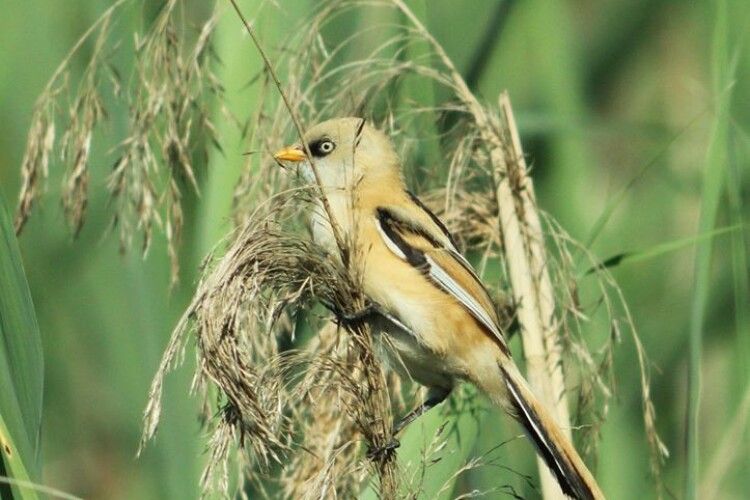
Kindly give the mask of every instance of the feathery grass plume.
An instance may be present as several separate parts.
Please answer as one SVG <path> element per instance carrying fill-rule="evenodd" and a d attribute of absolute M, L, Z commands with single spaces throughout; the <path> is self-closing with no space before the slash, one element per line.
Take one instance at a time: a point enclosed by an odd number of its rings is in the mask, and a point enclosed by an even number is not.
<path fill-rule="evenodd" d="M 551 243 L 550 250 L 554 257 L 549 263 L 555 288 L 561 300 L 559 317 L 564 349 L 573 359 L 579 373 L 576 377 L 579 388 L 578 400 L 579 421 L 583 421 L 583 413 L 589 413 L 589 421 L 582 429 L 583 452 L 592 455 L 600 435 L 601 427 L 605 422 L 616 385 L 614 369 L 615 348 L 622 340 L 624 333 L 631 337 L 639 363 L 639 381 L 641 392 L 644 428 L 650 450 L 651 472 L 661 491 L 660 468 L 669 453 L 657 430 L 655 409 L 650 394 L 650 362 L 640 339 L 628 306 L 620 288 L 607 268 L 602 267 L 599 260 L 582 245 L 571 238 L 549 214 L 542 213 L 544 224 Z M 588 347 L 583 333 L 591 331 L 594 326 L 610 333 L 599 347 L 593 350 Z M 587 272 L 580 270 L 587 267 L 594 268 L 595 274 L 594 278 L 586 277 Z"/>
<path fill-rule="evenodd" d="M 217 21 L 217 11 L 201 24 L 198 34 L 191 42 L 179 12 L 182 1 L 170 0 L 164 4 L 149 30 L 136 43 L 135 84 L 129 97 L 130 117 L 129 134 L 117 148 L 120 155 L 108 180 L 108 189 L 116 207 L 114 223 L 118 225 L 122 249 L 129 247 L 136 229 L 143 235 L 142 250 L 144 254 L 149 250 L 155 226 L 164 227 L 172 268 L 172 284 L 176 282 L 179 271 L 177 253 L 183 220 L 181 200 L 183 186 L 188 185 L 198 194 L 199 189 L 194 170 L 194 150 L 201 147 L 205 157 L 209 143 L 218 145 L 218 138 L 214 136 L 215 127 L 210 118 L 211 104 L 214 98 L 221 100 L 223 90 L 210 65 L 215 61 L 211 44 Z M 200 140 L 192 136 L 199 131 L 208 135 Z"/>
<path fill-rule="evenodd" d="M 337 496 L 344 498 L 357 497 L 364 472 L 358 465 L 357 457 L 361 456 L 361 437 L 353 420 L 341 418 L 343 408 L 351 406 L 350 394 L 342 390 L 336 379 L 339 375 L 334 368 L 337 359 L 346 362 L 348 342 L 346 336 L 336 324 L 329 323 L 320 329 L 305 350 L 311 358 L 302 380 L 295 391 L 302 403 L 298 406 L 301 443 L 292 452 L 280 479 L 285 498 L 301 499 Z M 353 375 L 360 376 L 360 370 Z"/>
<path fill-rule="evenodd" d="M 26 148 L 21 168 L 22 183 L 16 216 L 14 222 L 16 234 L 20 234 L 28 218 L 36 200 L 44 190 L 49 171 L 49 158 L 55 142 L 55 128 L 54 113 L 49 102 L 38 103 L 33 115 L 31 128 L 28 135 Z"/>
<path fill-rule="evenodd" d="M 301 442 L 289 456 L 288 464 L 280 478 L 285 498 L 325 498 L 332 497 L 351 498 L 357 496 L 369 475 L 368 466 L 361 461 L 367 438 L 357 423 L 368 419 L 358 407 L 367 395 L 360 392 L 362 387 L 366 387 L 365 372 L 360 365 L 346 332 L 337 324 L 329 322 L 323 325 L 306 347 L 304 352 L 308 361 L 301 381 L 294 390 L 295 398 L 299 403 L 297 409 Z M 386 378 L 389 393 L 392 397 L 391 405 L 402 410 L 406 405 L 399 398 L 401 391 L 399 378 L 392 375 Z"/>
<path fill-rule="evenodd" d="M 61 148 L 61 155 L 64 161 L 74 158 L 74 163 L 69 169 L 70 178 L 63 192 L 63 203 L 69 220 L 77 231 L 83 219 L 87 186 L 87 167 L 92 130 L 104 113 L 98 91 L 98 73 L 105 44 L 110 34 L 111 22 L 118 9 L 130 0 L 118 0 L 107 9 L 103 13 L 78 40 L 58 66 L 35 103 L 21 169 L 22 183 L 14 224 L 17 235 L 23 229 L 39 196 L 44 193 L 49 172 L 49 161 L 55 146 L 55 124 L 58 112 L 63 106 L 62 99 L 74 102 L 69 112 L 71 122 Z M 86 68 L 84 77 L 75 97 L 71 96 L 70 79 L 70 66 L 73 58 L 92 36 L 98 34 L 90 64 Z"/>
<path fill-rule="evenodd" d="M 194 299 L 176 327 L 152 387 L 146 412 L 142 446 L 155 434 L 160 415 L 162 386 L 166 372 L 181 361 L 189 333 L 195 332 L 198 362 L 196 388 L 209 383 L 219 389 L 220 410 L 209 445 L 210 459 L 201 482 L 206 493 L 215 488 L 229 495 L 228 462 L 233 449 L 239 463 L 245 464 L 243 474 L 252 477 L 251 471 L 267 470 L 294 451 L 295 427 L 304 425 L 304 452 L 323 462 L 317 471 L 311 461 L 298 456 L 291 461 L 300 465 L 293 478 L 281 479 L 290 496 L 294 496 L 304 482 L 316 485 L 309 492 L 356 490 L 366 475 L 348 473 L 368 466 L 361 463 L 360 440 L 378 449 L 390 441 L 390 404 L 385 378 L 373 352 L 368 333 L 351 327 L 348 333 L 325 334 L 304 353 L 278 350 L 279 315 L 309 308 L 314 299 L 343 314 L 353 314 L 360 290 L 339 261 L 330 257 L 307 238 L 283 228 L 295 210 L 290 208 L 292 199 L 297 207 L 307 193 L 298 191 L 278 197 L 259 209 L 232 238 L 233 242 L 224 256 L 210 261 Z M 390 456 L 371 464 L 381 478 L 381 488 L 395 494 L 396 480 Z M 319 421 L 327 421 L 332 427 L 320 428 Z M 302 381 L 294 374 L 302 370 Z"/>
<path fill-rule="evenodd" d="M 211 47 L 218 14 L 215 10 L 208 16 L 198 20 L 197 28 L 189 24 L 195 5 L 191 0 L 166 0 L 143 33 L 134 37 L 135 64 L 129 74 L 114 66 L 114 56 L 122 46 L 114 35 L 112 27 L 119 12 L 128 4 L 135 9 L 143 3 L 135 0 L 118 0 L 107 9 L 79 39 L 59 66 L 36 102 L 22 167 L 22 183 L 15 223 L 16 231 L 20 233 L 30 215 L 35 202 L 45 190 L 51 155 L 55 149 L 55 123 L 64 120 L 64 132 L 58 145 L 61 162 L 65 165 L 61 198 L 65 216 L 75 236 L 83 228 L 88 197 L 90 158 L 98 127 L 107 116 L 102 95 L 109 94 L 127 103 L 130 115 L 130 124 L 126 136 L 114 150 L 119 153 L 107 183 L 114 209 L 113 226 L 118 228 L 122 250 L 130 248 L 135 232 L 143 236 L 142 251 L 146 253 L 152 240 L 155 227 L 161 228 L 168 242 L 172 284 L 177 281 L 179 269 L 177 255 L 183 221 L 182 194 L 186 184 L 198 194 L 198 185 L 195 174 L 196 153 L 206 155 L 209 145 L 220 147 L 210 115 L 213 102 L 222 100 L 223 89 L 211 68 L 217 60 Z M 94 44 L 80 81 L 75 88 L 71 83 L 71 69 L 74 59 L 89 42 Z M 67 107 L 66 120 L 61 114 Z"/>
<path fill-rule="evenodd" d="M 66 217 L 75 235 L 79 234 L 84 222 L 88 196 L 89 172 L 89 161 L 93 130 L 106 114 L 99 88 L 101 76 L 99 70 L 103 63 L 105 45 L 109 34 L 110 16 L 107 16 L 102 23 L 91 58 L 86 68 L 76 97 L 69 110 L 69 125 L 61 140 L 62 145 L 60 155 L 62 163 L 68 166 L 62 193 L 62 203 Z"/>

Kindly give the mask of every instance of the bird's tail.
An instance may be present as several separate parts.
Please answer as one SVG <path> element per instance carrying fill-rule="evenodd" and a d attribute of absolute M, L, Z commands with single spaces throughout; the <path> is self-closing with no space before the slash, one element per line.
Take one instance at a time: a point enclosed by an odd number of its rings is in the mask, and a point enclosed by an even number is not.
<path fill-rule="evenodd" d="M 536 446 L 537 450 L 555 476 L 563 492 L 570 497 L 580 500 L 599 500 L 605 498 L 596 481 L 569 440 L 554 421 L 552 417 L 534 395 L 515 366 L 505 367 L 501 363 L 500 367 L 511 405 L 519 421 Z"/>

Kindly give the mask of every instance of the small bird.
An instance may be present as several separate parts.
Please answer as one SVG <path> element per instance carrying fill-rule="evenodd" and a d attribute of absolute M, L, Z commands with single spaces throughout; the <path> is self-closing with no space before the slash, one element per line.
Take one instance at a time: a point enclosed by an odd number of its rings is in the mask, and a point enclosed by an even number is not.
<path fill-rule="evenodd" d="M 603 499 L 603 494 L 579 455 L 545 408 L 534 395 L 511 357 L 492 299 L 471 265 L 460 253 L 454 239 L 445 226 L 405 185 L 398 156 L 388 137 L 361 118 L 341 118 L 323 122 L 309 129 L 304 138 L 306 145 L 298 144 L 280 150 L 274 156 L 277 161 L 296 164 L 302 177 L 309 183 L 319 183 L 329 206 L 326 210 L 320 202 L 312 212 L 311 225 L 313 238 L 334 256 L 339 255 L 336 236 L 327 215 L 328 209 L 341 236 L 351 247 L 350 265 L 361 279 L 363 291 L 371 306 L 350 318 L 367 321 L 380 339 L 379 348 L 393 370 L 427 387 L 427 396 L 424 402 L 395 425 L 394 434 L 426 411 L 445 400 L 459 381 L 471 382 L 520 423 L 555 476 L 565 494 L 576 499 Z"/>

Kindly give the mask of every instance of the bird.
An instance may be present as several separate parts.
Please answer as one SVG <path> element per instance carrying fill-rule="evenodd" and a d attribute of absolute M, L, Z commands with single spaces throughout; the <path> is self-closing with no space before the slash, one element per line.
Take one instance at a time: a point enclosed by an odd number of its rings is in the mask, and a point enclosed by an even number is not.
<path fill-rule="evenodd" d="M 393 370 L 427 388 L 425 401 L 394 425 L 394 435 L 426 411 L 444 401 L 459 383 L 468 382 L 479 388 L 495 404 L 520 423 L 567 496 L 583 500 L 604 498 L 601 489 L 577 452 L 543 404 L 537 399 L 512 358 L 493 300 L 472 266 L 460 252 L 456 241 L 441 220 L 406 187 L 400 159 L 390 138 L 362 117 L 327 119 L 304 132 L 303 141 L 281 149 L 273 155 L 281 166 L 295 166 L 302 180 L 320 189 L 322 196 L 315 204 L 310 217 L 311 238 L 335 258 L 342 258 L 338 247 L 343 239 L 350 247 L 349 265 L 359 278 L 368 306 L 345 319 L 366 321 L 380 340 L 378 349 Z"/>

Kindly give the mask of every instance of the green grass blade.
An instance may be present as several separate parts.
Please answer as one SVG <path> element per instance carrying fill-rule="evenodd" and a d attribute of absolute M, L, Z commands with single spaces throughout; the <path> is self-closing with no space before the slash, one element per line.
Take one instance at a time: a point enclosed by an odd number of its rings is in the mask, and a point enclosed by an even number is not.
<path fill-rule="evenodd" d="M 738 385 L 746 395 L 746 399 L 750 402 L 750 313 L 747 306 L 750 302 L 750 266 L 747 253 L 748 243 L 746 232 L 744 230 L 732 235 L 731 247 L 732 263 L 733 290 L 735 310 L 736 351 L 737 379 Z M 742 223 L 744 219 L 743 210 L 742 182 L 744 173 L 740 164 L 741 152 L 734 140 L 728 167 L 728 186 L 729 218 L 732 223 Z M 739 441 L 731 441 L 735 446 L 744 451 L 740 456 L 741 460 L 740 466 L 749 467 L 750 463 L 749 441 L 750 435 L 745 424 L 747 420 L 747 414 L 741 428 L 745 431 L 738 434 Z M 741 418 L 744 405 L 740 404 L 737 418 Z M 737 139 L 734 133 L 731 138 Z"/>
<path fill-rule="evenodd" d="M 216 70 L 217 76 L 226 90 L 224 107 L 232 111 L 233 116 L 237 123 L 233 123 L 218 105 L 214 110 L 214 119 L 217 126 L 216 136 L 221 139 L 221 151 L 216 151 L 209 160 L 208 176 L 201 205 L 200 227 L 197 242 L 198 254 L 205 257 L 232 229 L 233 193 L 237 183 L 245 169 L 256 170 L 259 160 L 252 159 L 249 163 L 246 152 L 260 148 L 261 139 L 256 137 L 252 142 L 248 137 L 252 132 L 240 130 L 247 122 L 252 128 L 254 119 L 263 103 L 265 93 L 277 92 L 275 88 L 262 89 L 261 83 L 250 84 L 264 67 L 260 55 L 246 35 L 238 17 L 233 12 L 221 18 L 217 28 L 216 49 L 222 63 Z M 284 27 L 294 23 L 309 10 L 307 0 L 291 0 L 284 3 L 284 12 L 294 14 L 283 19 L 274 9 L 264 8 L 262 3 L 246 10 L 245 15 L 263 20 L 256 25 L 257 32 L 267 50 L 274 48 L 284 39 Z M 279 147 L 289 138 L 278 137 L 276 141 Z M 269 155 L 268 151 L 262 150 L 258 155 Z"/>
<path fill-rule="evenodd" d="M 440 132 L 432 116 L 425 113 L 418 113 L 414 118 L 411 127 L 415 136 L 418 140 L 415 150 L 416 156 L 412 171 L 414 181 L 430 179 L 437 185 L 444 185 L 447 174 L 447 166 L 441 156 L 439 134 Z M 404 107 L 412 109 L 430 109 L 436 105 L 434 84 L 432 80 L 419 76 L 405 76 L 400 89 L 399 98 Z M 427 41 L 418 39 L 405 42 L 405 51 L 403 55 L 406 59 L 424 64 L 430 64 L 431 47 Z M 410 1 L 410 6 L 417 16 L 429 25 L 427 8 L 425 0 Z M 413 181 L 411 188 L 417 191 L 434 186 L 419 186 Z M 402 19 L 401 26 L 410 26 L 406 20 Z M 418 172 L 418 168 L 424 169 Z"/>
<path fill-rule="evenodd" d="M 737 361 L 739 382 L 743 386 L 750 383 L 750 312 L 746 306 L 750 301 L 750 265 L 747 254 L 748 242 L 746 230 L 733 235 L 731 248 L 732 262 L 732 271 L 735 308 L 735 326 L 737 334 Z M 742 188 L 743 182 L 747 182 L 744 177 L 743 164 L 750 154 L 750 137 L 738 123 L 734 123 L 731 135 L 731 145 L 728 169 L 727 194 L 729 209 L 729 220 L 734 223 L 743 223 L 745 219 Z M 750 453 L 747 458 L 750 462 Z"/>
<path fill-rule="evenodd" d="M 43 360 L 41 342 L 32 300 L 24 273 L 19 250 L 10 218 L 5 208 L 4 198 L 0 194 L 0 437 L 2 448 L 3 467 L 2 474 L 25 481 L 39 481 L 41 472 L 40 447 L 43 376 Z M 15 487 L 0 486 L 4 499 L 10 490 L 15 498 L 35 498 L 35 494 Z"/>
<path fill-rule="evenodd" d="M 591 111 L 585 98 L 581 72 L 577 71 L 580 53 L 575 41 L 575 26 L 573 9 L 564 2 L 537 1 L 523 2 L 523 8 L 529 11 L 527 21 L 531 43 L 528 50 L 538 60 L 537 77 L 533 83 L 537 99 L 547 112 L 562 120 L 574 119 L 586 124 L 590 119 Z M 549 170 L 546 179 L 537 181 L 536 195 L 540 199 L 546 199 L 547 207 L 573 236 L 580 235 L 589 227 L 590 212 L 588 192 L 590 188 L 589 179 L 595 170 L 590 143 L 582 134 L 556 132 L 545 139 L 552 161 L 545 167 Z M 549 186 L 554 186 L 554 191 L 547 191 Z"/>
<path fill-rule="evenodd" d="M 235 124 L 222 114 L 221 109 L 216 109 L 214 119 L 217 124 L 217 135 L 222 141 L 222 153 L 214 152 L 209 161 L 208 176 L 201 204 L 200 227 L 197 244 L 201 256 L 206 255 L 230 230 L 231 224 L 230 219 L 233 189 L 241 173 L 245 159 L 241 153 L 244 146 L 242 134 Z M 221 56 L 222 64 L 217 70 L 218 77 L 227 90 L 226 105 L 228 109 L 237 110 L 237 119 L 242 123 L 248 119 L 248 115 L 256 106 L 257 85 L 247 89 L 243 89 L 261 67 L 259 56 L 252 50 L 251 43 L 245 39 L 238 20 L 235 15 L 224 15 L 219 23 L 216 38 L 216 50 Z"/>
<path fill-rule="evenodd" d="M 713 62 L 714 93 L 716 104 L 712 135 L 709 146 L 703 182 L 702 203 L 699 225 L 699 233 L 706 233 L 713 229 L 716 219 L 721 196 L 728 151 L 728 135 L 730 120 L 731 93 L 729 84 L 732 80 L 729 60 L 728 23 L 727 6 L 725 1 L 719 1 L 717 5 L 713 36 L 712 58 Z M 710 269 L 712 249 L 712 242 L 704 242 L 697 245 L 695 261 L 695 281 L 689 331 L 688 348 L 688 391 L 686 437 L 687 464 L 685 478 L 685 498 L 689 500 L 696 499 L 698 494 L 699 474 L 699 426 L 702 338 L 710 287 Z"/>
<path fill-rule="evenodd" d="M 631 263 L 646 260 L 664 255 L 706 241 L 710 241 L 719 236 L 739 230 L 744 228 L 743 224 L 739 223 L 732 226 L 720 228 L 706 233 L 659 244 L 645 250 L 624 252 L 616 254 L 602 261 L 598 266 L 588 269 L 585 274 L 590 274 L 598 269 L 618 267 L 624 263 Z"/>

